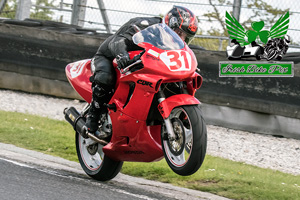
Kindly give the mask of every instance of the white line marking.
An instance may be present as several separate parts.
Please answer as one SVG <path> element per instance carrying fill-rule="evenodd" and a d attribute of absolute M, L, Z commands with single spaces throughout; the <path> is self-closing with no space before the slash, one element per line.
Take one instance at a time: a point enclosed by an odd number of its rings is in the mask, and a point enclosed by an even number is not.
<path fill-rule="evenodd" d="M 156 200 L 158 199 L 151 198 L 147 196 L 143 195 L 139 195 L 128 192 L 124 190 L 116 189 L 112 189 L 112 190 L 117 192 L 120 193 L 126 194 L 132 196 L 142 199 L 151 200 Z"/>
<path fill-rule="evenodd" d="M 19 166 L 30 168 L 34 168 L 34 167 L 21 163 L 14 161 L 2 158 L 0 158 L 0 160 L 4 160 L 4 161 L 12 163 Z"/>

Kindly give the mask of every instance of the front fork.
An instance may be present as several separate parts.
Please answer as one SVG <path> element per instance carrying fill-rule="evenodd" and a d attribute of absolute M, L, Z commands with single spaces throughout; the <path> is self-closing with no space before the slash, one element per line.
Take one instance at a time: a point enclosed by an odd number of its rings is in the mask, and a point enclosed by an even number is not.
<path fill-rule="evenodd" d="M 171 114 L 168 118 L 164 119 L 165 124 L 167 131 L 168 135 L 168 139 L 171 141 L 175 140 L 176 138 L 176 136 L 174 132 L 170 118 Z M 158 94 L 158 102 L 160 103 L 166 99 L 164 94 L 162 90 L 161 89 L 160 87 Z"/>

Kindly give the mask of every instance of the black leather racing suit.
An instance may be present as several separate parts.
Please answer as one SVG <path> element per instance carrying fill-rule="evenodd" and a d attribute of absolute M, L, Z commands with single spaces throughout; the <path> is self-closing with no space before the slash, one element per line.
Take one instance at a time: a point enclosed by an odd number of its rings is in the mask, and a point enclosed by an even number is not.
<path fill-rule="evenodd" d="M 104 85 L 113 88 L 115 83 L 115 71 L 112 65 L 113 59 L 118 55 L 124 52 L 132 51 L 142 49 L 134 44 L 132 40 L 132 36 L 137 32 L 133 25 L 135 25 L 141 30 L 146 28 L 154 24 L 161 23 L 163 19 L 156 17 L 151 18 L 147 17 L 140 17 L 138 18 L 134 18 L 129 21 L 122 26 L 116 33 L 108 38 L 102 43 L 97 52 L 94 58 L 93 64 L 95 68 L 94 81 L 98 84 Z"/>
<path fill-rule="evenodd" d="M 132 42 L 132 37 L 137 31 L 136 25 L 140 30 L 142 30 L 154 24 L 161 23 L 163 19 L 156 17 L 140 17 L 138 18 L 134 18 L 129 21 L 122 26 L 116 33 L 105 40 L 100 46 L 97 52 L 92 61 L 91 66 L 92 70 L 94 73 L 91 78 L 93 94 L 92 99 L 91 106 L 87 115 L 86 125 L 87 129 L 91 132 L 95 132 L 98 128 L 98 122 L 101 114 L 107 110 L 104 105 L 104 103 L 108 103 L 113 94 L 113 90 L 115 86 L 116 79 L 116 75 L 115 70 L 112 64 L 113 59 L 119 55 L 125 52 L 137 50 L 142 49 Z"/>

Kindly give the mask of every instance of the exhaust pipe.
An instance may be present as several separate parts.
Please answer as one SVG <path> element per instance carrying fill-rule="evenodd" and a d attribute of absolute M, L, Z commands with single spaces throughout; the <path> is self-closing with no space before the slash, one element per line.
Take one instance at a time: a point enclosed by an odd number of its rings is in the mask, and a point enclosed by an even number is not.
<path fill-rule="evenodd" d="M 99 135 L 99 133 L 97 134 L 98 130 L 95 134 L 94 136 L 93 134 L 92 134 L 88 132 L 85 126 L 85 118 L 81 116 L 79 112 L 73 107 L 69 107 L 71 108 L 65 108 L 64 111 L 65 119 L 71 124 L 75 131 L 79 133 L 82 137 L 86 138 L 90 138 L 96 142 L 97 142 L 104 146 L 108 144 L 109 143 L 103 140 L 102 140 L 95 136 L 96 135 Z"/>

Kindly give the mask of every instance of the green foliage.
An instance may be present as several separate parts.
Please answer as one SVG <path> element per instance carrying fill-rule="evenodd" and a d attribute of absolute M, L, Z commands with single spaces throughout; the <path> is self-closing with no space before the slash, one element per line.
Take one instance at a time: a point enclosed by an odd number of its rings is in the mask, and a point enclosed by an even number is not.
<path fill-rule="evenodd" d="M 249 18 L 249 19 L 241 23 L 244 27 L 247 26 L 249 27 L 249 23 L 250 24 L 254 21 L 264 21 L 267 26 L 270 26 L 276 22 L 280 17 L 282 15 L 287 12 L 288 12 L 288 9 L 282 10 L 284 9 L 275 8 L 269 4 L 264 1 L 266 0 L 248 0 L 247 3 L 247 7 L 250 8 L 254 8 L 256 9 L 252 11 L 252 15 Z"/>
<path fill-rule="evenodd" d="M 48 20 L 52 20 L 52 15 L 55 13 L 48 8 L 51 7 L 55 7 L 54 2 L 55 4 L 55 0 L 37 0 L 35 4 L 36 6 L 31 9 L 30 18 L 37 19 Z M 4 8 L 0 14 L 0 17 L 3 17 L 13 19 L 15 18 L 18 2 L 17 0 L 7 0 L 7 3 L 6 3 Z M 38 7 L 41 6 L 43 7 Z"/>
<path fill-rule="evenodd" d="M 14 18 L 15 18 L 17 6 L 17 0 L 8 0 L 5 5 L 1 13 L 0 12 L 0 17 L 9 18 L 13 19 Z"/>
<path fill-rule="evenodd" d="M 30 17 L 30 18 L 37 19 L 48 20 L 52 20 L 52 18 L 51 16 L 55 13 L 48 8 L 45 7 L 55 7 L 54 4 L 55 0 L 37 0 L 36 3 L 37 6 L 33 9 L 33 12 L 31 12 Z M 39 6 L 43 6 L 46 8 L 41 7 L 37 7 Z"/>
<path fill-rule="evenodd" d="M 168 183 L 179 186 L 208 192 L 234 199 L 252 199 L 250 200 L 271 199 L 285 200 L 294 199 L 300 199 L 300 176 L 295 176 L 268 169 L 264 169 L 241 163 L 215 157 L 207 155 L 202 166 L 196 173 L 191 176 L 180 176 L 176 174 L 170 169 L 165 160 L 149 163 L 129 162 L 125 162 L 122 169 L 122 173 Z M 0 142 L 5 143 L 10 143 L 25 148 L 34 150 L 53 155 L 59 156 L 72 161 L 77 161 L 74 130 L 67 122 L 54 120 L 42 117 L 13 112 L 0 111 Z"/>

